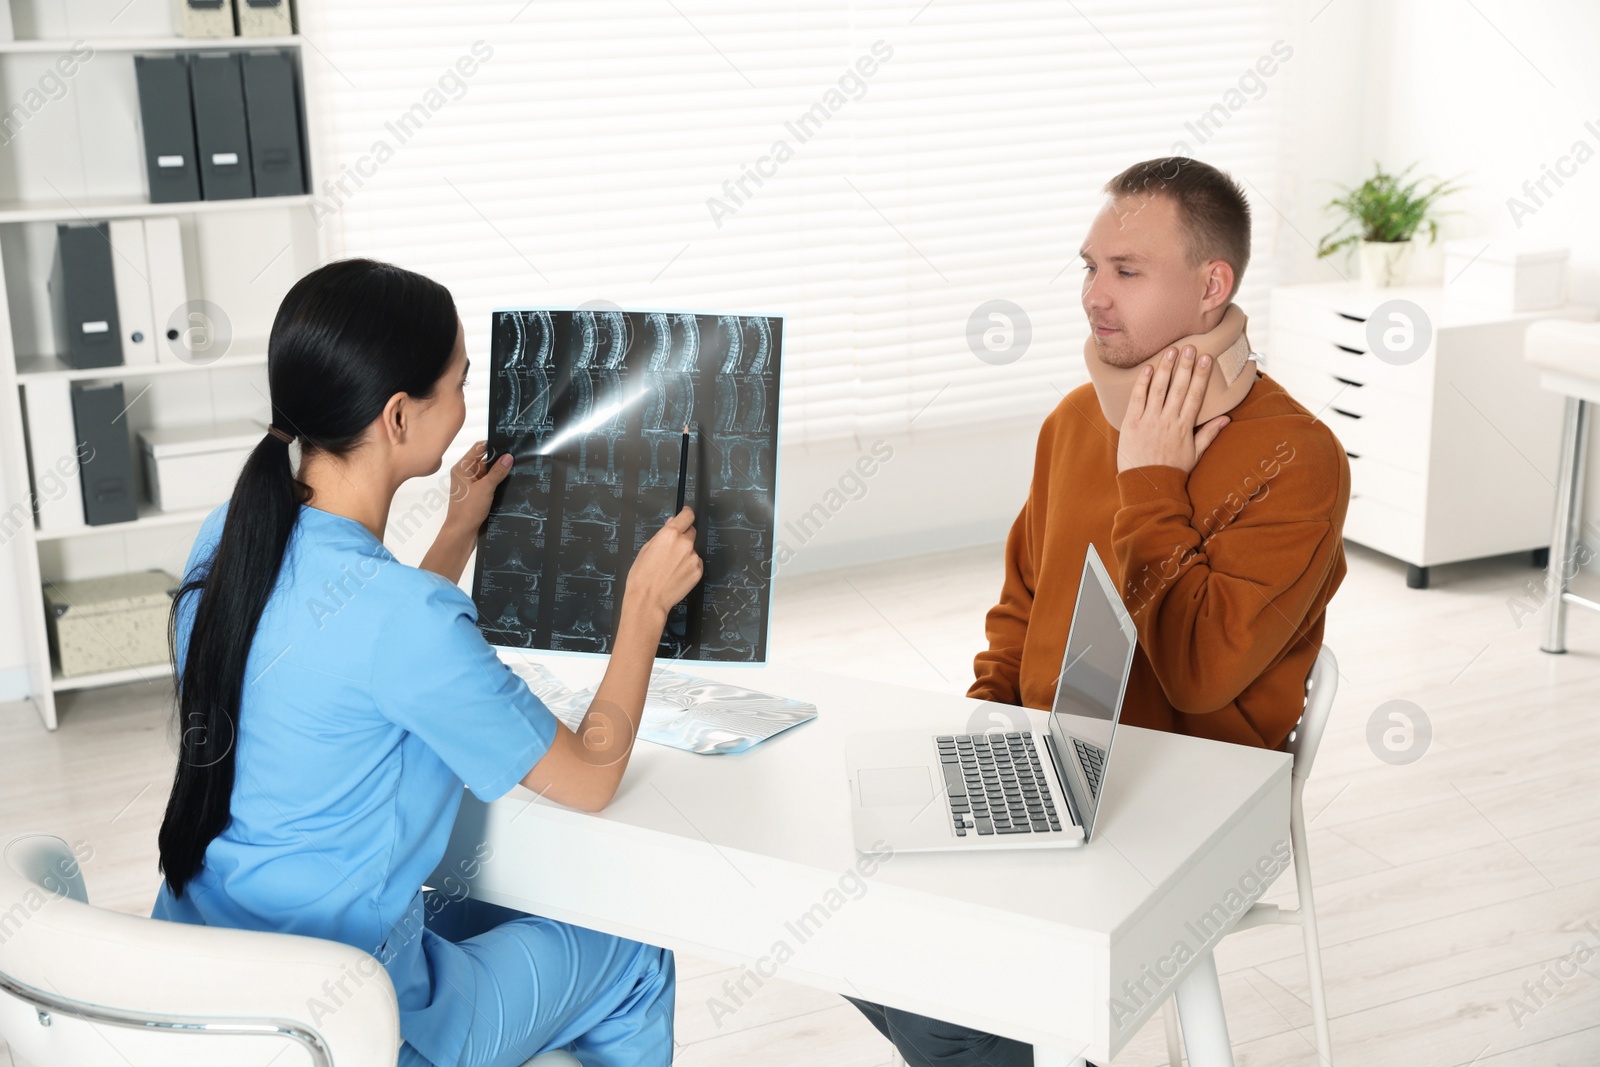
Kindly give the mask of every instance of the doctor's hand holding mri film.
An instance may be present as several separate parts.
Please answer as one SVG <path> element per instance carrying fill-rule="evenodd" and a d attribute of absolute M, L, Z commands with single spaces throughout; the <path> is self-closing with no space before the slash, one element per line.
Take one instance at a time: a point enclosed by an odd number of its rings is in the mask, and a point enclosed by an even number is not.
<path fill-rule="evenodd" d="M 627 765 L 667 614 L 702 578 L 692 511 L 683 509 L 642 542 L 627 576 L 605 677 L 576 733 L 561 723 L 484 641 L 472 600 L 456 585 L 493 492 L 512 468 L 486 465 L 480 444 L 455 466 L 445 527 L 419 569 L 400 564 L 382 543 L 396 490 L 410 479 L 434 475 L 464 422 L 468 360 L 460 321 L 448 290 L 423 275 L 359 258 L 327 264 L 298 281 L 279 306 L 267 349 L 272 424 L 242 468 L 230 500 L 206 517 L 172 608 L 180 756 L 160 836 L 162 883 L 153 915 L 171 921 L 293 933 L 343 942 L 374 955 L 390 975 L 400 1008 L 401 1067 L 502 1067 L 554 1048 L 571 1048 L 588 1064 L 667 1065 L 672 1057 L 673 955 L 662 949 L 422 887 L 443 857 L 465 786 L 487 803 L 521 783 L 558 803 L 593 811 L 610 802 Z"/>

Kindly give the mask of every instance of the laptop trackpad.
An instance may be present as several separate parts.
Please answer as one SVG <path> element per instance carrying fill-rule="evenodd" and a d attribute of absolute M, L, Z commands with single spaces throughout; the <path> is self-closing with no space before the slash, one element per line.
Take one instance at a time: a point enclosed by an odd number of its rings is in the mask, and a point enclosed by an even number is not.
<path fill-rule="evenodd" d="M 862 769 L 858 773 L 859 800 L 863 807 L 924 804 L 932 799 L 933 793 L 927 766 L 909 766 L 907 767 L 873 768 Z"/>

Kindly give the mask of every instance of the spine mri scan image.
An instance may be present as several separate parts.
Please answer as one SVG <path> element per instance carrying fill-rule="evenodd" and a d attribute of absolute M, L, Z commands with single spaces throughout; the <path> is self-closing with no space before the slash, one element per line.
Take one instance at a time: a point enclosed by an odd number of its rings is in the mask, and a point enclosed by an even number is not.
<path fill-rule="evenodd" d="M 501 310 L 492 317 L 490 447 L 516 456 L 479 537 L 473 593 L 482 630 L 490 643 L 531 649 L 609 654 L 627 570 L 642 545 L 671 517 L 675 508 L 683 427 L 691 427 L 686 503 L 694 509 L 705 573 L 702 582 L 670 615 L 658 654 L 663 658 L 757 663 L 766 661 L 775 528 L 774 501 L 782 318 L 776 317 L 628 311 L 588 308 L 575 310 Z"/>

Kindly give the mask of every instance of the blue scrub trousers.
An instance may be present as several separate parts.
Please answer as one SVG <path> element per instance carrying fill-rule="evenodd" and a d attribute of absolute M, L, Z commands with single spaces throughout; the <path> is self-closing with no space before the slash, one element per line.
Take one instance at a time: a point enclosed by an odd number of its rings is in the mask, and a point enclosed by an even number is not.
<path fill-rule="evenodd" d="M 587 1067 L 667 1067 L 672 1060 L 675 980 L 674 960 L 671 951 L 469 899 L 426 910 L 427 928 L 464 949 L 473 963 L 474 989 L 435 989 L 435 999 L 455 997 L 471 1002 L 461 1006 L 473 1020 L 460 1058 L 447 1065 L 433 1065 L 407 1042 L 402 1047 L 397 1067 L 518 1067 L 533 1055 L 565 1047 Z"/>

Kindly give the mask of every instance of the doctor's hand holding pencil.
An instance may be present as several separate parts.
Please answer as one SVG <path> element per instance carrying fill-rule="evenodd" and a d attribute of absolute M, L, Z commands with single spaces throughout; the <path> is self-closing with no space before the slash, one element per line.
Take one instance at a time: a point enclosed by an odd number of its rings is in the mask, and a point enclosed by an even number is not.
<path fill-rule="evenodd" d="M 593 812 L 603 809 L 616 793 L 637 735 L 650 675 L 669 612 L 701 579 L 704 564 L 695 550 L 694 511 L 685 506 L 643 545 L 628 573 L 616 635 L 607 669 L 583 721 L 575 732 L 561 723 L 551 748 L 521 782 L 524 786 L 567 806 Z"/>

